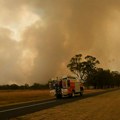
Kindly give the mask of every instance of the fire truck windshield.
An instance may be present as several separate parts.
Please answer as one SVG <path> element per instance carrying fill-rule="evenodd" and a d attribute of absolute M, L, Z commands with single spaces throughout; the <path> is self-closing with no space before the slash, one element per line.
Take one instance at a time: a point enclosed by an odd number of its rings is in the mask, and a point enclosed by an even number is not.
<path fill-rule="evenodd" d="M 62 88 L 62 81 L 56 81 L 58 80 L 49 82 L 49 87 L 52 91 L 52 89 L 56 89 L 56 87 L 58 87 Z"/>
<path fill-rule="evenodd" d="M 67 80 L 65 79 L 58 81 L 53 81 L 49 82 L 49 87 L 51 90 L 56 89 L 57 85 L 58 86 L 61 88 L 65 88 L 63 89 L 67 88 Z"/>

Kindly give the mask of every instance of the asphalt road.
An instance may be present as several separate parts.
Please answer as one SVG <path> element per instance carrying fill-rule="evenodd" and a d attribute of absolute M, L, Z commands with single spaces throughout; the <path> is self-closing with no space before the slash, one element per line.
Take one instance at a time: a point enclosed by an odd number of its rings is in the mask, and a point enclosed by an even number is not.
<path fill-rule="evenodd" d="M 10 118 L 14 118 L 20 116 L 28 114 L 39 111 L 45 109 L 46 109 L 60 105 L 72 102 L 79 100 L 81 100 L 89 97 L 93 97 L 98 95 L 103 94 L 107 92 L 114 91 L 112 90 L 105 90 L 107 91 L 103 91 L 94 93 L 85 94 L 84 96 L 81 96 L 83 97 L 77 96 L 73 98 L 63 98 L 58 100 L 56 99 L 50 99 L 42 101 L 33 102 L 29 102 L 21 104 L 9 106 L 4 107 L 0 107 L 0 120 L 9 120 Z M 116 90 L 115 88 L 114 90 Z"/>

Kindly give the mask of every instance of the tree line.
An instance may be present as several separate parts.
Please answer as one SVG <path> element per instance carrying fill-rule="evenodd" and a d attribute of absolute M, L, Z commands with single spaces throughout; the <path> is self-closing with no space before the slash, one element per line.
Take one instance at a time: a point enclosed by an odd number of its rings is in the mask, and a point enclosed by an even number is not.
<path fill-rule="evenodd" d="M 67 65 L 67 68 L 74 74 L 75 74 L 80 81 L 83 82 L 86 87 L 91 87 L 91 86 L 95 88 L 95 89 L 112 88 L 116 87 L 120 87 L 120 73 L 117 71 L 112 71 L 108 69 L 108 70 L 101 68 L 97 67 L 98 64 L 100 64 L 99 60 L 95 59 L 97 58 L 89 55 L 88 55 L 83 58 L 82 54 L 78 54 L 72 57 Z M 10 85 L 0 85 L 0 90 L 13 90 L 35 89 L 48 89 L 49 87 L 48 83 L 46 84 L 33 83 L 32 85 L 27 84 L 23 85 L 12 84 Z"/>
<path fill-rule="evenodd" d="M 90 87 L 91 86 L 95 88 L 95 89 L 99 88 L 103 89 L 104 88 L 109 88 L 120 87 L 120 73 L 118 71 L 114 71 L 106 70 L 102 68 L 97 67 L 98 64 L 100 64 L 99 59 L 98 61 L 95 57 L 88 55 L 83 58 L 82 55 L 83 54 L 78 54 L 74 56 L 70 59 L 70 60 L 69 64 L 67 66 L 71 72 L 75 74 L 78 78 L 78 79 L 84 83 L 86 87 Z"/>
<path fill-rule="evenodd" d="M 33 90 L 44 89 L 48 89 L 48 87 L 49 89 L 48 84 L 43 84 L 35 83 L 31 85 L 27 84 L 23 85 L 12 84 L 10 85 L 0 85 L 0 90 L 22 90 L 29 89 Z"/>

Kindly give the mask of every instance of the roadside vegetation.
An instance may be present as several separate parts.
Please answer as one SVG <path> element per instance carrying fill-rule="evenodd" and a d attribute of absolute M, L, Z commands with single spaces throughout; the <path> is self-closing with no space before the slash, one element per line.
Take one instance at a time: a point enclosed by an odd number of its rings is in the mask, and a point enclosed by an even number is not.
<path fill-rule="evenodd" d="M 85 56 L 85 58 L 82 57 L 82 54 L 78 54 L 71 58 L 71 59 L 68 65 L 67 66 L 71 72 L 75 74 L 78 78 L 79 79 L 84 82 L 84 85 L 88 88 L 92 86 L 93 88 L 97 89 L 112 88 L 116 87 L 120 87 L 120 73 L 117 71 L 112 71 L 108 69 L 107 70 L 102 68 L 97 67 L 98 64 L 100 64 L 99 60 L 98 60 L 94 57 L 89 55 Z"/>
<path fill-rule="evenodd" d="M 50 88 L 48 86 L 48 84 L 45 84 L 35 83 L 32 85 L 27 84 L 23 85 L 11 84 L 12 85 L 6 84 L 8 85 L 0 85 L 0 90 L 42 90 Z"/>

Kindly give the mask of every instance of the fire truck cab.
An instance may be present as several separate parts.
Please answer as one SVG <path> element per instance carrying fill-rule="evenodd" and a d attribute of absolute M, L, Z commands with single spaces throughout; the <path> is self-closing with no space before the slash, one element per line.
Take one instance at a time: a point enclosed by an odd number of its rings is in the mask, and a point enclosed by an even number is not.
<path fill-rule="evenodd" d="M 79 80 L 78 81 L 75 77 L 69 76 L 64 77 L 66 76 L 63 77 L 58 79 L 59 78 L 55 79 L 54 79 L 49 82 L 50 94 L 56 96 L 56 98 L 61 98 L 65 96 L 72 97 L 76 96 L 75 95 L 75 94 L 79 94 L 81 97 L 83 94 L 83 90 L 84 92 L 83 85 Z"/>

